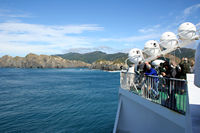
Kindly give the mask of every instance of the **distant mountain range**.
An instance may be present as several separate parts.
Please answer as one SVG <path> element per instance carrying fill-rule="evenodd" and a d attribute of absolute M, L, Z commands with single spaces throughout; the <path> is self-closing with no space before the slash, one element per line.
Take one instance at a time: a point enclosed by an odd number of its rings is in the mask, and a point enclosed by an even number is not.
<path fill-rule="evenodd" d="M 79 60 L 87 63 L 91 63 L 90 64 L 96 61 L 100 60 L 115 61 L 117 60 L 123 62 L 124 62 L 126 58 L 127 60 L 128 54 L 126 53 L 121 53 L 109 54 L 99 51 L 94 51 L 96 52 L 84 53 L 86 54 L 74 53 L 70 53 L 55 55 L 58 56 L 59 56 L 65 59 L 72 60 Z M 194 49 L 186 48 L 181 48 L 180 50 L 176 50 L 175 52 L 175 56 L 181 59 L 182 57 L 193 58 L 195 57 L 195 51 Z M 174 52 L 172 52 L 171 55 L 174 55 Z"/>
<path fill-rule="evenodd" d="M 98 60 L 106 60 L 110 61 L 119 60 L 123 61 L 124 60 L 128 57 L 128 54 L 124 53 L 121 53 L 109 54 L 99 51 L 94 51 L 96 52 L 84 53 L 86 54 L 74 53 L 70 53 L 55 55 L 58 56 L 59 56 L 65 59 L 72 60 L 79 60 L 87 63 L 91 63 L 90 64 Z"/>

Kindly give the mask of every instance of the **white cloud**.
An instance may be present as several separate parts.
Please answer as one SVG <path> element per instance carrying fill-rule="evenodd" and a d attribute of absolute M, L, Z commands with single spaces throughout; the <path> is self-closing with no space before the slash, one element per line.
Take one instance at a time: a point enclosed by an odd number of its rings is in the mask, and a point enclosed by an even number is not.
<path fill-rule="evenodd" d="M 101 45 L 103 46 L 92 47 L 94 46 L 90 47 L 86 48 L 87 47 L 81 47 L 68 49 L 63 52 L 67 53 L 69 52 L 82 53 L 86 53 L 96 51 L 102 51 L 108 53 L 118 52 L 115 50 L 116 49 L 107 46 Z"/>
<path fill-rule="evenodd" d="M 144 28 L 137 30 L 141 33 L 146 33 L 155 32 L 159 29 L 161 25 L 159 24 L 155 25 L 150 27 Z"/>
<path fill-rule="evenodd" d="M 168 16 L 170 16 L 170 18 L 167 18 L 172 20 L 172 23 L 166 22 L 168 23 L 159 24 L 142 28 L 138 30 L 139 32 L 145 34 L 149 34 L 153 33 L 160 34 L 160 35 L 165 32 L 170 31 L 176 33 L 178 29 L 178 26 L 182 23 L 186 22 L 187 21 L 198 20 L 199 18 L 195 15 L 194 14 L 198 11 L 196 10 L 200 9 L 200 4 L 195 4 L 197 5 L 193 5 L 184 9 L 179 15 L 175 16 L 175 19 L 171 18 L 171 17 L 173 14 L 173 12 L 170 12 Z M 200 23 L 199 23 L 195 26 L 199 27 Z"/>
<path fill-rule="evenodd" d="M 45 25 L 33 24 L 21 23 L 13 22 L 9 22 L 5 23 L 0 23 L 0 30 L 9 33 L 14 33 L 18 34 L 23 33 L 33 33 L 37 34 L 54 36 L 62 34 L 79 34 L 85 31 L 98 31 L 103 30 L 103 27 L 99 27 L 96 25 L 71 25 L 63 26 L 51 25 L 49 26 Z"/>
<path fill-rule="evenodd" d="M 200 8 L 200 4 L 195 4 L 197 5 L 193 5 L 189 7 L 184 10 L 184 15 L 187 16 L 194 12 L 199 8 Z"/>
<path fill-rule="evenodd" d="M 19 55 L 23 56 L 31 52 L 38 54 L 51 54 L 60 53 L 64 50 L 63 49 L 80 47 L 84 46 L 87 47 L 91 45 L 92 39 L 82 36 L 79 35 L 82 33 L 88 31 L 99 31 L 105 29 L 102 27 L 100 27 L 96 25 L 66 25 L 62 26 L 52 25 L 44 25 L 32 24 L 16 22 L 8 22 L 6 23 L 0 23 L 0 51 L 2 51 L 6 54 L 15 55 Z"/>
<path fill-rule="evenodd" d="M 22 44 L 4 43 L 6 44 L 2 46 L 1 44 L 0 47 L 1 45 L 0 52 L 1 50 L 1 55 L 10 54 L 8 55 L 17 56 L 24 56 L 29 53 L 45 54 L 51 54 L 57 52 L 55 53 L 59 53 L 60 51 L 56 49 L 55 50 L 53 46 L 37 45 L 30 45 Z"/>
<path fill-rule="evenodd" d="M 160 36 L 161 35 L 154 33 L 150 33 L 152 34 L 145 35 L 141 35 L 128 37 L 120 38 L 103 38 L 99 40 L 104 42 L 108 41 L 121 42 L 133 42 L 142 41 L 150 39 L 154 39 Z"/>
<path fill-rule="evenodd" d="M 30 14 L 24 13 L 18 11 L 14 11 L 17 13 L 13 13 L 13 11 L 5 9 L 0 9 L 0 17 L 13 18 L 27 18 L 32 17 Z"/>
<path fill-rule="evenodd" d="M 200 4 L 195 4 L 197 5 L 193 5 L 184 9 L 180 15 L 176 16 L 176 19 L 174 23 L 170 25 L 175 26 L 177 26 L 184 22 L 189 21 L 190 22 L 196 20 L 198 21 L 198 18 L 200 20 L 198 16 L 198 15 L 199 14 L 195 15 L 195 12 L 196 14 L 199 8 L 200 10 Z"/>

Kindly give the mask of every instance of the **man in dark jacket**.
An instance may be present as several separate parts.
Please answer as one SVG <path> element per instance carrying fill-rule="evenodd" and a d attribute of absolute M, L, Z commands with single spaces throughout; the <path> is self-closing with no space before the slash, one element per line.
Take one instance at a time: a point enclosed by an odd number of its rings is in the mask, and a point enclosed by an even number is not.
<path fill-rule="evenodd" d="M 165 106 L 170 107 L 168 108 L 176 109 L 176 101 L 175 92 L 177 91 L 175 86 L 174 86 L 169 82 L 171 82 L 173 81 L 169 78 L 175 78 L 176 74 L 176 70 L 169 64 L 170 63 L 166 61 L 164 64 L 164 66 L 166 70 L 166 71 L 163 77 L 165 77 L 165 79 L 164 79 L 166 83 L 166 88 L 164 89 L 167 89 L 168 98 L 167 99 L 165 102 Z M 166 92 L 166 91 L 167 90 L 163 91 Z"/>
<path fill-rule="evenodd" d="M 164 77 L 171 78 L 175 78 L 176 74 L 176 70 L 169 64 L 170 63 L 166 61 L 165 63 L 164 61 L 165 74 L 167 75 Z"/>
<path fill-rule="evenodd" d="M 189 73 L 190 73 L 190 66 L 188 62 L 188 59 L 186 58 L 182 58 L 182 60 L 180 64 L 179 64 L 181 68 L 181 73 L 180 78 L 182 79 L 186 79 L 186 74 Z"/>

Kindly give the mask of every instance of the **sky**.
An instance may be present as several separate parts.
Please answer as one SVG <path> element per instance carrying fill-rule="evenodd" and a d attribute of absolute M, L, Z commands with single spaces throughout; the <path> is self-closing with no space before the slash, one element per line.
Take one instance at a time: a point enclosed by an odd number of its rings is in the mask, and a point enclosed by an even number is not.
<path fill-rule="evenodd" d="M 6 55 L 17 56 L 25 56 L 29 53 L 52 55 L 57 54 L 62 54 L 70 52 L 77 52 L 82 53 L 96 51 L 101 51 L 109 53 L 124 52 L 128 52 L 130 49 L 135 48 L 143 49 L 145 42 L 149 40 L 157 40 L 158 42 L 162 33 L 169 31 L 176 33 L 180 24 L 184 22 L 191 22 L 196 25 L 200 26 L 200 0 L 0 0 L 0 56 Z"/>

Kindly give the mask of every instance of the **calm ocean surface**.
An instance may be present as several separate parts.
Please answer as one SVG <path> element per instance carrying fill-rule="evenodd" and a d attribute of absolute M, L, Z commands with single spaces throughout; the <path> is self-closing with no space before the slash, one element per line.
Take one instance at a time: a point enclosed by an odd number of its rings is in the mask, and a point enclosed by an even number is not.
<path fill-rule="evenodd" d="M 97 70 L 81 69 L 11 69 L 1 68 L 0 71 L 0 132 L 37 132 L 46 132 L 50 133 L 53 132 L 60 133 L 58 132 L 79 133 L 111 133 L 114 125 L 114 122 L 117 109 L 119 81 L 119 73 L 106 72 Z"/>

